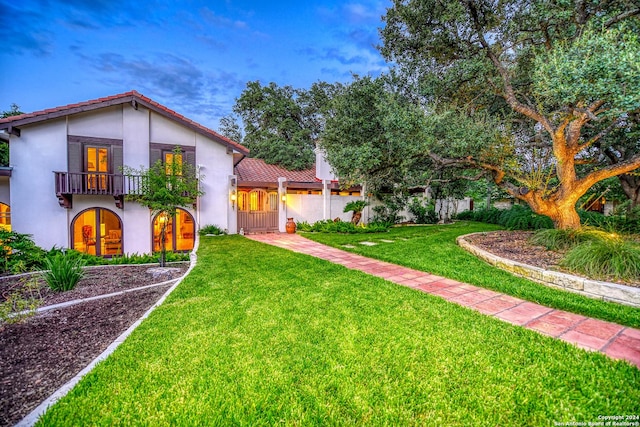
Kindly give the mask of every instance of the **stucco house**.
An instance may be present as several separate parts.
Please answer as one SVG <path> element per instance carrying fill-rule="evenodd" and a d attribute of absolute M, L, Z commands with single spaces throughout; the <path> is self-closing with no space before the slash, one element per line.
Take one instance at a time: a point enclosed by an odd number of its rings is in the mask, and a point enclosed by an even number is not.
<path fill-rule="evenodd" d="M 196 232 L 201 225 L 216 224 L 234 234 L 237 230 L 237 215 L 232 198 L 235 191 L 234 165 L 249 151 L 244 147 L 134 91 L 112 96 L 17 116 L 0 119 L 0 131 L 4 131 L 10 147 L 10 166 L 0 171 L 0 213 L 10 211 L 10 221 L 4 221 L 15 231 L 32 235 L 36 244 L 47 249 L 53 247 L 71 248 L 101 256 L 125 253 L 147 253 L 159 249 L 159 229 L 162 221 L 170 221 L 167 250 L 189 250 L 193 248 Z M 165 162 L 188 162 L 194 165 L 201 178 L 201 188 L 204 193 L 192 207 L 179 210 L 173 218 L 153 218 L 148 208 L 124 199 L 133 184 L 121 174 L 121 166 L 126 165 L 135 168 L 148 167 L 159 159 Z M 175 159 L 173 149 L 180 146 L 181 154 Z"/>
<path fill-rule="evenodd" d="M 297 222 L 305 221 L 311 223 L 322 220 L 339 218 L 348 222 L 352 214 L 343 212 L 344 208 L 349 201 L 363 199 L 362 187 L 341 188 L 337 178 L 332 172 L 321 150 L 316 150 L 316 163 L 308 169 L 297 171 L 288 170 L 276 165 L 268 164 L 261 159 L 244 157 L 235 166 L 237 193 L 234 195 L 237 201 L 237 227 L 244 232 L 284 231 L 287 218 L 292 218 Z M 369 209 L 364 214 L 363 222 L 369 219 Z"/>

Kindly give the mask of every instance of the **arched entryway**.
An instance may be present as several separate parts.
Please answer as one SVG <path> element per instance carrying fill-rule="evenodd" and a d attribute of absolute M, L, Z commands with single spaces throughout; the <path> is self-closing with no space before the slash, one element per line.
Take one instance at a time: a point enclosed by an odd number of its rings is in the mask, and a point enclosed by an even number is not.
<path fill-rule="evenodd" d="M 238 193 L 238 230 L 242 229 L 245 232 L 255 232 L 278 231 L 278 194 L 276 190 L 270 191 L 262 189 L 253 189 L 251 190 L 240 190 Z"/>
<path fill-rule="evenodd" d="M 71 226 L 71 233 L 72 249 L 89 254 L 100 256 L 109 256 L 122 254 L 122 223 L 119 217 L 113 212 L 107 209 L 101 208 L 90 208 L 78 214 L 73 220 Z"/>
<path fill-rule="evenodd" d="M 178 208 L 174 216 L 169 218 L 167 215 L 160 214 L 155 217 L 153 221 L 153 251 L 157 252 L 161 250 L 161 231 L 163 226 L 166 226 L 165 247 L 166 251 L 190 251 L 193 249 L 195 240 L 195 223 L 193 217 L 190 213 L 183 209 Z"/>

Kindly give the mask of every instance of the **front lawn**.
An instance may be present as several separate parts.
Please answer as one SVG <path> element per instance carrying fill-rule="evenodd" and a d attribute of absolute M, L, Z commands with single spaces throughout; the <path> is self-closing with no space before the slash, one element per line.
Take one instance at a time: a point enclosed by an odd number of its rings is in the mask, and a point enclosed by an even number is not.
<path fill-rule="evenodd" d="M 458 246 L 456 242 L 457 237 L 464 234 L 503 229 L 498 226 L 489 224 L 463 221 L 452 224 L 425 226 L 391 228 L 389 232 L 368 234 L 302 233 L 303 236 L 318 242 L 373 258 L 386 261 L 493 290 L 550 307 L 637 328 L 640 328 L 640 309 L 614 303 L 600 301 L 564 291 L 547 287 L 496 268 L 477 258 Z M 363 241 L 378 243 L 373 246 L 361 245 Z"/>
<path fill-rule="evenodd" d="M 114 353 L 91 372 L 71 392 L 46 413 L 39 425 L 296 425 L 451 425 L 455 426 L 552 425 L 556 422 L 596 422 L 599 415 L 636 414 L 640 397 L 640 371 L 633 366 L 500 321 L 435 297 L 321 260 L 245 239 L 240 236 L 202 238 L 197 267 L 162 305 Z"/>

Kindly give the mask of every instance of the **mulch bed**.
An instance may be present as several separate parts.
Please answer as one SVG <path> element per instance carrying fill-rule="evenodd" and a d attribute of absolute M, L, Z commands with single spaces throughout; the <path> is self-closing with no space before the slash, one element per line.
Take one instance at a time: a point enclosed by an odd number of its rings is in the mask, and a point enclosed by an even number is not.
<path fill-rule="evenodd" d="M 172 284 L 166 284 L 107 298 L 85 302 L 68 307 L 46 311 L 17 323 L 0 325 L 0 426 L 12 426 L 33 410 L 46 398 L 71 379 L 101 353 L 123 332 L 146 312 L 167 290 Z M 40 291 L 44 301 L 42 306 L 135 288 L 161 281 L 146 273 L 148 266 L 114 266 L 90 268 L 74 290 L 56 294 L 43 286 Z M 0 294 L 5 298 L 11 292 L 19 287 L 24 278 L 0 278 Z M 180 276 L 188 267 L 188 262 L 170 266 L 180 268 Z"/>
<path fill-rule="evenodd" d="M 464 238 L 469 242 L 478 247 L 492 254 L 514 261 L 546 269 L 559 270 L 558 263 L 564 254 L 548 250 L 543 246 L 532 245 L 529 241 L 534 232 L 529 231 L 495 231 L 497 232 L 480 233 Z"/>
<path fill-rule="evenodd" d="M 466 237 L 467 241 L 484 250 L 500 257 L 549 270 L 554 270 L 582 277 L 589 278 L 587 276 L 572 272 L 558 265 L 565 252 L 547 250 L 544 246 L 533 245 L 528 241 L 534 232 L 528 231 L 494 231 L 496 232 L 480 233 Z M 636 280 L 632 281 L 621 281 L 610 278 L 606 281 L 633 287 L 640 287 L 640 281 Z"/>

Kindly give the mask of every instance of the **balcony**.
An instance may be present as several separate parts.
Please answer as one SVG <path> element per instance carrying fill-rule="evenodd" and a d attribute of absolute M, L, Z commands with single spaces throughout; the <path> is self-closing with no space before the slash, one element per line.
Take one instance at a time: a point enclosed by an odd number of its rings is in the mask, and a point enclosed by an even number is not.
<path fill-rule="evenodd" d="M 123 209 L 124 204 L 124 195 L 137 194 L 143 176 L 127 176 L 120 174 L 115 174 L 91 172 L 84 172 L 80 173 L 72 172 L 54 172 L 55 176 L 55 192 L 58 199 L 60 206 L 69 209 L 72 207 L 72 199 L 73 195 L 89 195 L 110 196 L 114 197 L 117 208 Z"/>

